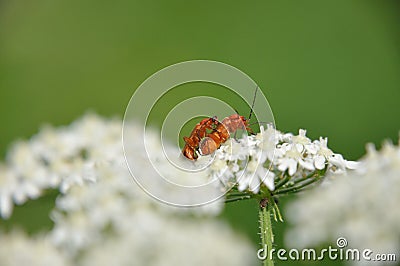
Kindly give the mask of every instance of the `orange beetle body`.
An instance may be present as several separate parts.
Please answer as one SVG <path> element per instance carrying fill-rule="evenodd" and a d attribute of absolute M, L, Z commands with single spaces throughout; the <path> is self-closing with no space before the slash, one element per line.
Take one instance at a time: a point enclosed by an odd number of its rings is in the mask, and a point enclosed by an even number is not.
<path fill-rule="evenodd" d="M 196 150 L 198 149 L 200 141 L 206 136 L 207 132 L 207 130 L 213 130 L 215 126 L 218 122 L 215 117 L 211 118 L 207 118 L 203 119 L 200 123 L 196 124 L 195 128 L 192 131 L 190 136 L 188 137 L 184 137 L 185 145 L 182 151 L 183 155 L 187 158 L 191 160 L 193 160 L 197 159 L 198 155 L 196 154 Z"/>
<path fill-rule="evenodd" d="M 196 125 L 189 137 L 184 137 L 185 145 L 182 151 L 183 155 L 187 158 L 191 160 L 196 160 L 198 157 L 196 151 L 199 151 L 201 155 L 207 155 L 211 154 L 217 150 L 221 145 L 229 139 L 231 133 L 233 133 L 240 129 L 246 130 L 250 132 L 252 131 L 249 127 L 248 120 L 243 116 L 239 116 L 238 114 L 234 114 L 230 116 L 225 118 L 220 122 L 215 118 L 217 117 L 203 119 L 201 122 Z M 211 132 L 207 134 L 207 130 L 211 130 Z"/>
<path fill-rule="evenodd" d="M 203 119 L 200 123 L 198 123 L 192 131 L 190 137 L 184 137 L 185 145 L 182 152 L 185 157 L 191 160 L 195 160 L 198 158 L 197 151 L 202 155 L 208 155 L 214 152 L 224 143 L 229 139 L 231 133 L 233 133 L 240 129 L 245 130 L 252 134 L 252 130 L 249 126 L 249 121 L 253 113 L 253 109 L 258 89 L 258 86 L 256 86 L 250 112 L 248 119 L 238 114 L 233 114 L 223 119 L 220 123 L 216 117 Z"/>
<path fill-rule="evenodd" d="M 199 150 L 202 155 L 207 155 L 211 154 L 216 151 L 219 147 L 229 139 L 230 135 L 240 129 L 246 130 L 251 133 L 251 129 L 249 127 L 248 120 L 243 116 L 239 116 L 238 114 L 234 114 L 230 116 L 223 119 L 222 123 L 219 123 L 217 127 L 210 133 L 206 135 L 206 138 L 202 139 L 199 145 Z"/>

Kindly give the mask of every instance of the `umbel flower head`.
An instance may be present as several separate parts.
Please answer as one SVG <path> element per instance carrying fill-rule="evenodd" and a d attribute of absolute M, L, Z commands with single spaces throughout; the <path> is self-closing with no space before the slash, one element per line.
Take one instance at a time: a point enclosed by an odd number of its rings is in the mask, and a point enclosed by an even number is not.
<path fill-rule="evenodd" d="M 122 121 L 118 119 L 105 119 L 93 114 L 88 114 L 69 125 L 57 128 L 46 126 L 30 139 L 26 141 L 21 140 L 15 143 L 8 152 L 5 163 L 0 163 L 0 216 L 7 219 L 12 213 L 14 204 L 20 205 L 31 199 L 36 199 L 48 190 L 53 189 L 59 190 L 63 194 L 67 193 L 72 187 L 86 183 L 95 183 L 99 176 L 99 167 L 105 164 L 118 165 L 120 171 L 124 171 L 125 176 L 131 178 L 127 169 L 121 141 L 122 135 Z M 197 210 L 201 209 L 206 212 L 218 213 L 222 206 L 221 202 L 215 202 Z M 130 133 L 135 134 L 141 126 L 135 123 L 127 124 Z M 146 152 L 133 149 L 135 160 L 141 160 Z M 150 131 L 150 142 L 157 143 L 159 139 L 157 132 Z M 150 172 L 147 165 L 143 165 L 141 175 L 148 176 Z M 162 154 L 161 145 L 153 145 L 154 153 Z M 160 187 L 164 194 L 172 193 L 168 187 Z M 196 175 L 196 179 L 208 180 L 207 175 Z M 189 172 L 187 176 L 175 176 L 177 177 L 200 182 L 189 178 Z M 168 162 L 163 159 L 163 163 Z"/>
<path fill-rule="evenodd" d="M 400 210 L 399 206 L 400 198 L 400 148 L 387 141 L 379 152 L 372 143 L 367 145 L 367 153 L 360 161 L 359 167 L 355 170 L 336 176 L 328 176 L 320 188 L 306 192 L 290 205 L 286 212 L 289 220 L 293 225 L 285 237 L 288 245 L 300 247 L 318 246 L 319 244 L 333 242 L 340 237 L 346 238 L 349 248 L 368 249 L 372 250 L 374 254 L 396 254 L 398 261 L 400 246 Z M 384 263 L 376 261 L 374 265 L 380 265 Z"/>
<path fill-rule="evenodd" d="M 342 155 L 333 152 L 327 145 L 327 138 L 321 138 L 313 141 L 306 136 L 306 130 L 300 129 L 298 135 L 294 135 L 290 133 L 283 133 L 275 129 L 272 125 L 268 125 L 266 129 L 262 127 L 257 135 L 244 136 L 240 139 L 231 138 L 220 149 L 216 151 L 215 159 L 210 168 L 210 174 L 213 178 L 217 178 L 224 184 L 237 184 L 237 186 L 233 186 L 233 192 L 246 192 L 249 194 L 257 194 L 261 195 L 272 192 L 275 195 L 286 194 L 299 191 L 322 178 L 327 173 L 342 173 L 349 169 L 353 169 L 357 167 L 357 163 L 345 160 Z"/>

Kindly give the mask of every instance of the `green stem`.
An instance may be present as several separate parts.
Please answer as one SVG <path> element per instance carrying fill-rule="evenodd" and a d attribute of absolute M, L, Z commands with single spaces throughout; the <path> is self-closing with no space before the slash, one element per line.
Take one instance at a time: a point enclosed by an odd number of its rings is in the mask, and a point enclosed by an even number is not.
<path fill-rule="evenodd" d="M 275 186 L 275 189 L 277 189 L 284 185 L 285 184 L 289 181 L 290 177 L 291 176 L 287 175 L 285 176 L 280 180 L 279 180 Z"/>
<path fill-rule="evenodd" d="M 226 197 L 234 197 L 245 196 L 249 196 L 249 194 L 244 192 L 230 192 L 226 194 Z"/>
<path fill-rule="evenodd" d="M 239 197 L 234 197 L 225 199 L 225 203 L 229 203 L 243 200 L 250 199 L 251 199 L 251 196 L 241 196 Z"/>
<path fill-rule="evenodd" d="M 266 266 L 273 266 L 274 264 L 273 259 L 269 257 L 270 250 L 272 249 L 273 241 L 274 243 L 274 238 L 272 230 L 271 219 L 271 209 L 273 208 L 272 204 L 268 202 L 266 206 L 261 206 L 259 211 L 260 223 L 260 232 L 262 248 L 264 249 L 264 252 L 268 252 L 269 253 L 263 255 L 267 255 L 266 259 L 263 261 L 263 265 Z M 269 197 L 268 201 L 273 198 Z"/>
<path fill-rule="evenodd" d="M 291 193 L 294 193 L 299 192 L 299 191 L 307 186 L 311 185 L 311 184 L 316 182 L 320 180 L 321 179 L 316 177 L 314 178 L 309 180 L 297 186 L 290 187 L 282 189 L 279 190 L 274 192 L 275 195 Z"/>

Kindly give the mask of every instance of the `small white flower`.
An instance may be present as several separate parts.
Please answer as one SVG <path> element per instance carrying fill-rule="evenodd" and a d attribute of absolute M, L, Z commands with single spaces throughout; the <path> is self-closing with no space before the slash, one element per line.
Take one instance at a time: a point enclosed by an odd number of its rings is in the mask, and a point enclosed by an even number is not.
<path fill-rule="evenodd" d="M 18 184 L 18 189 L 15 190 L 13 196 L 14 202 L 17 204 L 21 204 L 25 203 L 28 199 L 34 199 L 38 198 L 41 194 L 41 190 L 36 186 L 33 183 L 25 181 L 22 181 L 22 182 Z"/>
<path fill-rule="evenodd" d="M 295 144 L 300 144 L 304 146 L 310 144 L 311 144 L 311 140 L 307 137 L 306 136 L 306 130 L 303 129 L 299 129 L 299 134 L 297 136 L 293 136 L 292 138 L 292 142 Z"/>
<path fill-rule="evenodd" d="M 329 160 L 334 154 L 327 146 L 328 139 L 320 137 L 319 141 L 317 140 L 312 143 L 315 145 L 316 153 L 314 160 L 314 164 L 316 169 L 321 170 L 325 168 L 326 164 Z"/>
<path fill-rule="evenodd" d="M 282 157 L 277 159 L 278 170 L 284 173 L 287 169 L 290 176 L 292 176 L 296 173 L 298 166 L 299 165 L 305 169 L 312 171 L 315 169 L 312 162 L 304 157 L 304 151 L 303 146 L 300 146 L 293 143 L 293 144 L 282 145 L 280 148 L 283 155 Z"/>
<path fill-rule="evenodd" d="M 260 127 L 260 133 L 259 133 L 255 136 L 256 144 L 257 142 L 257 147 L 261 150 L 263 155 L 260 159 L 261 162 L 265 162 L 268 158 L 269 161 L 273 161 L 277 143 L 278 145 L 279 141 L 282 137 L 282 136 L 281 132 L 277 131 L 272 125 L 268 124 L 266 129 L 265 131 L 263 126 Z M 253 138 L 249 138 L 250 140 Z"/>
<path fill-rule="evenodd" d="M 264 183 L 272 192 L 274 189 L 274 180 L 275 174 L 263 167 L 261 163 L 256 160 L 252 160 L 248 162 L 247 167 L 243 170 L 238 172 L 236 176 L 239 176 L 238 181 L 238 190 L 241 191 L 248 189 L 255 194 L 259 192 L 261 184 Z"/>
<path fill-rule="evenodd" d="M 358 162 L 350 161 L 345 160 L 341 154 L 334 154 L 329 158 L 329 162 L 333 167 L 334 165 L 335 169 L 332 168 L 332 170 L 339 173 L 343 173 L 346 169 L 357 169 L 357 168 L 359 164 Z"/>
<path fill-rule="evenodd" d="M 12 212 L 13 208 L 13 195 L 18 188 L 18 181 L 16 176 L 4 165 L 0 164 L 0 216 L 5 219 L 9 218 Z"/>
<path fill-rule="evenodd" d="M 222 153 L 223 154 L 225 160 L 235 162 L 239 160 L 245 160 L 250 152 L 250 150 L 251 146 L 247 143 L 243 143 L 243 138 L 238 141 L 232 138 L 227 140 L 225 144 L 221 146 L 220 151 L 221 152 L 218 152 L 219 157 Z"/>
<path fill-rule="evenodd" d="M 312 146 L 311 140 L 307 137 L 306 136 L 306 130 L 302 129 L 299 129 L 299 135 L 295 136 L 292 136 L 291 141 L 296 147 L 300 152 L 306 151 L 311 154 L 315 154 L 317 152 L 313 144 Z"/>
<path fill-rule="evenodd" d="M 321 155 L 317 155 L 314 160 L 314 165 L 316 169 L 321 170 L 325 168 L 326 159 L 325 157 Z"/>

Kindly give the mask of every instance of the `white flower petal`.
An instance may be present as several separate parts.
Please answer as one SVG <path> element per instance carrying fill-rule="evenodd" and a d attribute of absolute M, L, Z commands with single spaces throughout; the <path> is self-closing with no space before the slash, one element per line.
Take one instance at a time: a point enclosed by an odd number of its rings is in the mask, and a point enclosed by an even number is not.
<path fill-rule="evenodd" d="M 13 208 L 12 200 L 11 199 L 10 195 L 0 193 L 0 216 L 4 219 L 8 219 L 11 215 Z"/>
<path fill-rule="evenodd" d="M 361 164 L 360 162 L 352 161 L 346 161 L 345 166 L 346 164 L 346 168 L 354 170 L 354 169 L 358 169 L 359 168 Z"/>
<path fill-rule="evenodd" d="M 275 175 L 269 171 L 268 171 L 262 179 L 263 183 L 267 186 L 270 191 L 274 191 L 275 187 L 274 180 Z"/>
<path fill-rule="evenodd" d="M 321 170 L 325 168 L 325 164 L 326 160 L 324 156 L 318 155 L 314 158 L 314 164 L 316 169 Z"/>
<path fill-rule="evenodd" d="M 260 188 L 260 181 L 258 177 L 257 176 L 253 176 L 248 180 L 250 180 L 249 185 L 249 190 L 255 194 L 257 194 L 259 192 Z"/>
<path fill-rule="evenodd" d="M 312 171 L 316 169 L 315 168 L 312 162 L 301 160 L 298 161 L 301 166 L 305 169 Z"/>
<path fill-rule="evenodd" d="M 297 169 L 297 162 L 295 160 L 291 159 L 288 161 L 289 165 L 288 166 L 289 170 L 288 172 L 290 176 L 293 176 Z"/>

